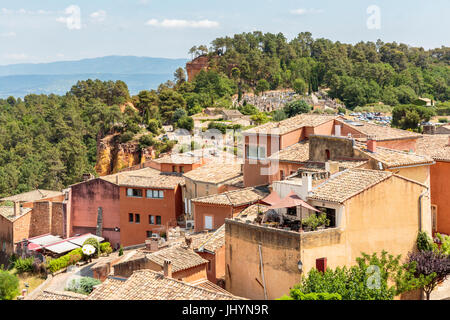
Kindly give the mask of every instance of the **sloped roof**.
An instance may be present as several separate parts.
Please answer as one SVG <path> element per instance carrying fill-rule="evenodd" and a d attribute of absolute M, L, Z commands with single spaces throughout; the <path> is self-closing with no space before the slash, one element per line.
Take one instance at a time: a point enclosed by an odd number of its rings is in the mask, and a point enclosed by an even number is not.
<path fill-rule="evenodd" d="M 292 162 L 303 162 L 308 161 L 309 157 L 309 141 L 307 140 L 295 144 L 291 146 L 281 150 L 271 155 L 268 159 L 274 160 Z"/>
<path fill-rule="evenodd" d="M 391 177 L 394 173 L 386 171 L 380 171 L 361 169 L 349 169 L 333 176 L 323 183 L 312 189 L 312 194 L 308 197 L 311 199 L 322 200 L 341 203 L 387 179 Z"/>
<path fill-rule="evenodd" d="M 382 163 L 388 168 L 392 168 L 411 165 L 430 165 L 434 163 L 433 159 L 427 156 L 421 155 L 414 153 L 380 147 L 376 147 L 376 152 L 369 152 L 364 144 L 357 144 L 355 148 L 359 150 L 366 156 Z"/>
<path fill-rule="evenodd" d="M 365 122 L 360 122 L 357 126 L 343 121 L 339 121 L 342 123 L 361 133 L 365 137 L 355 135 L 355 139 L 360 140 L 366 140 L 367 135 L 368 136 L 378 141 L 388 140 L 409 139 L 419 138 L 422 135 L 410 131 L 393 128 L 389 126 L 383 126 L 371 123 Z"/>
<path fill-rule="evenodd" d="M 251 187 L 243 189 L 235 190 L 219 194 L 216 194 L 198 198 L 192 200 L 192 202 L 199 203 L 214 204 L 235 206 L 241 206 L 241 205 L 254 203 L 264 198 L 271 193 L 267 186 L 260 186 L 258 187 Z"/>
<path fill-rule="evenodd" d="M 197 251 L 201 252 L 206 251 L 213 253 L 225 245 L 225 225 L 223 225 L 213 233 L 205 242 L 201 244 L 197 250 Z"/>
<path fill-rule="evenodd" d="M 40 189 L 36 189 L 31 191 L 15 195 L 9 197 L 1 198 L 0 201 L 26 202 L 32 202 L 52 197 L 60 196 L 64 194 L 63 193 L 59 191 L 55 191 Z"/>
<path fill-rule="evenodd" d="M 215 162 L 211 162 L 201 167 L 191 171 L 184 174 L 184 177 L 195 181 L 202 182 L 206 182 L 216 184 L 223 183 L 233 179 L 239 178 L 242 174 L 241 169 L 241 164 L 237 163 L 224 163 L 220 164 Z"/>
<path fill-rule="evenodd" d="M 199 255 L 192 250 L 183 246 L 175 246 L 163 249 L 153 253 L 146 255 L 146 258 L 162 267 L 163 267 L 165 260 L 170 260 L 172 263 L 172 271 L 176 272 L 184 270 L 191 268 L 207 263 L 208 261 L 204 259 Z"/>
<path fill-rule="evenodd" d="M 450 150 L 449 135 L 441 134 L 436 135 L 423 135 L 423 138 L 418 140 L 416 148 L 416 153 L 428 156 L 436 160 L 445 161 L 450 161 Z"/>
<path fill-rule="evenodd" d="M 150 188 L 173 189 L 178 185 L 184 185 L 185 183 L 184 178 L 177 175 L 168 173 L 164 173 L 158 170 L 151 168 L 145 168 L 138 170 L 132 171 L 122 172 L 115 174 L 102 177 L 100 179 L 107 181 L 114 184 L 117 184 L 117 176 L 118 178 L 118 186 L 135 187 Z"/>
<path fill-rule="evenodd" d="M 13 222 L 19 218 L 33 210 L 30 208 L 22 208 L 20 209 L 20 213 L 18 216 L 14 216 L 14 207 L 8 206 L 0 206 L 0 215 L 12 222 Z"/>
<path fill-rule="evenodd" d="M 298 129 L 304 127 L 313 127 L 318 126 L 322 124 L 339 118 L 339 116 L 327 115 L 301 114 L 296 116 L 289 118 L 279 122 L 270 122 L 254 128 L 244 131 L 244 134 L 262 134 L 281 135 Z"/>
<path fill-rule="evenodd" d="M 134 272 L 131 277 L 124 281 L 122 280 L 108 278 L 105 282 L 92 292 L 87 300 L 238 300 L 243 299 L 232 295 L 207 289 L 170 278 L 166 278 L 163 274 L 149 270 L 140 270 Z"/>
<path fill-rule="evenodd" d="M 59 291 L 51 291 L 46 290 L 42 291 L 36 295 L 33 294 L 33 298 L 30 299 L 34 300 L 85 300 L 89 297 L 88 296 L 72 292 L 66 291 L 63 292 Z M 25 300 L 29 300 L 26 297 Z"/>

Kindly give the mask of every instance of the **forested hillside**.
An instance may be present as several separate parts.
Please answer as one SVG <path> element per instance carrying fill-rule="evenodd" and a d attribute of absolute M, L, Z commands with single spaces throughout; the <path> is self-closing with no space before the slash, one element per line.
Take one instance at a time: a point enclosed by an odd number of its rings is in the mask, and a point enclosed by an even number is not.
<path fill-rule="evenodd" d="M 245 91 L 251 88 L 265 88 L 266 80 L 270 89 L 293 87 L 295 81 L 304 82 L 309 91 L 316 91 L 319 86 L 331 88 L 330 95 L 341 100 L 350 108 L 380 101 L 392 105 L 411 103 L 418 96 L 427 97 L 442 101 L 450 100 L 450 48 L 446 47 L 430 50 L 412 47 L 405 44 L 377 42 L 361 42 L 354 45 L 335 42 L 325 39 L 314 39 L 309 32 L 301 33 L 289 42 L 282 33 L 277 34 L 254 32 L 239 34 L 229 37 L 219 38 L 213 41 L 209 54 L 212 69 L 223 73 L 241 83 L 241 88 Z M 205 45 L 191 48 L 191 53 L 195 55 L 208 53 Z"/>
<path fill-rule="evenodd" d="M 254 32 L 214 40 L 209 51 L 206 46 L 194 47 L 190 52 L 195 55 L 209 54 L 209 71 L 201 71 L 192 82 L 187 82 L 185 72 L 181 67 L 174 71 L 174 80 L 160 85 L 157 90 L 145 90 L 131 97 L 126 82 L 93 80 L 79 81 L 66 95 L 28 95 L 23 99 L 17 98 L 0 99 L 0 197 L 39 188 L 50 189 L 61 189 L 81 180 L 83 173 L 93 172 L 97 161 L 97 143 L 101 138 L 113 134 L 118 143 L 134 142 L 141 148 L 153 147 L 158 153 L 170 150 L 174 145 L 154 139 L 163 132 L 163 124 L 171 124 L 175 127 L 192 130 L 194 125 L 191 115 L 201 112 L 206 107 L 231 107 L 232 95 L 253 91 L 257 93 L 271 89 L 292 88 L 301 93 L 316 91 L 320 87 L 328 87 L 330 96 L 340 99 L 349 109 L 380 101 L 391 106 L 410 104 L 418 97 L 428 97 L 438 101 L 442 112 L 450 112 L 448 102 L 450 94 L 450 49 L 446 47 L 427 51 L 402 44 L 377 42 L 359 43 L 355 45 L 345 44 L 324 39 L 313 39 L 310 33 L 302 33 L 290 42 L 281 34 L 265 34 Z M 275 121 L 284 117 L 262 113 L 250 105 L 242 106 L 241 112 L 254 116 L 257 123 L 268 121 L 271 115 Z M 295 113 L 310 109 L 299 103 L 291 106 Z M 416 112 L 408 107 L 401 110 L 406 115 Z M 224 129 L 224 123 L 212 123 L 216 128 Z M 288 107 L 286 115 L 291 115 Z"/>

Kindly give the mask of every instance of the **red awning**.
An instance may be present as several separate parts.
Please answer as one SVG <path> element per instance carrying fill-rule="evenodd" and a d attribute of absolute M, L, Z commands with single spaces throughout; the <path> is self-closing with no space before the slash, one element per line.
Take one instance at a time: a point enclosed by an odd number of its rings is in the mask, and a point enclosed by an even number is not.
<path fill-rule="evenodd" d="M 320 212 L 319 210 L 315 209 L 315 208 L 304 201 L 299 197 L 292 191 L 287 197 L 283 199 L 272 205 L 269 209 L 273 209 L 290 208 L 300 206 L 316 212 Z"/>
<path fill-rule="evenodd" d="M 281 199 L 277 193 L 276 191 L 272 191 L 269 196 L 268 196 L 260 201 L 270 205 L 273 205 L 281 201 Z"/>
<path fill-rule="evenodd" d="M 28 250 L 36 251 L 40 249 L 43 249 L 41 248 L 43 247 L 38 244 L 33 243 L 29 242 L 27 246 Z"/>

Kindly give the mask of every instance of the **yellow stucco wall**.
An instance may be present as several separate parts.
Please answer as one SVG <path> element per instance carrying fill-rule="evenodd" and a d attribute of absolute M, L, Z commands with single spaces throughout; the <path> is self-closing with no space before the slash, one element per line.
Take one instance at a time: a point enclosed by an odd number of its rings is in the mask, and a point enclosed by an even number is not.
<path fill-rule="evenodd" d="M 289 293 L 289 289 L 300 281 L 300 274 L 297 269 L 297 261 L 302 260 L 304 275 L 316 266 L 316 259 L 327 258 L 327 267 L 332 268 L 355 265 L 355 260 L 363 252 L 370 254 L 384 250 L 395 255 L 401 254 L 403 258 L 415 247 L 419 226 L 419 197 L 427 188 L 399 177 L 392 177 L 345 202 L 341 211 L 341 224 L 338 228 L 302 234 L 273 229 L 227 220 L 226 225 L 226 289 L 236 295 L 254 299 L 264 299 L 264 290 L 257 280 L 261 281 L 261 272 L 258 245 L 262 244 L 263 259 L 268 299 L 275 299 Z M 424 231 L 431 232 L 431 221 L 429 195 L 422 200 L 422 226 Z"/>

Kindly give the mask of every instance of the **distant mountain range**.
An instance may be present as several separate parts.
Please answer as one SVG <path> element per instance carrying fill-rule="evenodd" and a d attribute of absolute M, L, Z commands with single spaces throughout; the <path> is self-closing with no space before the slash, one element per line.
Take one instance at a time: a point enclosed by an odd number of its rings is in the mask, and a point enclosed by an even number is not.
<path fill-rule="evenodd" d="M 158 85 L 169 80 L 173 80 L 173 74 L 177 68 L 184 67 L 188 59 L 173 59 L 127 56 L 108 56 L 99 58 L 87 59 L 76 61 L 64 61 L 48 63 L 30 64 L 19 64 L 0 66 L 0 98 L 5 98 L 9 96 L 22 97 L 30 93 L 41 94 L 65 94 L 78 80 L 99 79 L 103 81 L 110 80 L 121 80 L 127 83 L 131 94 L 137 94 L 140 90 L 151 89 L 156 89 Z"/>

